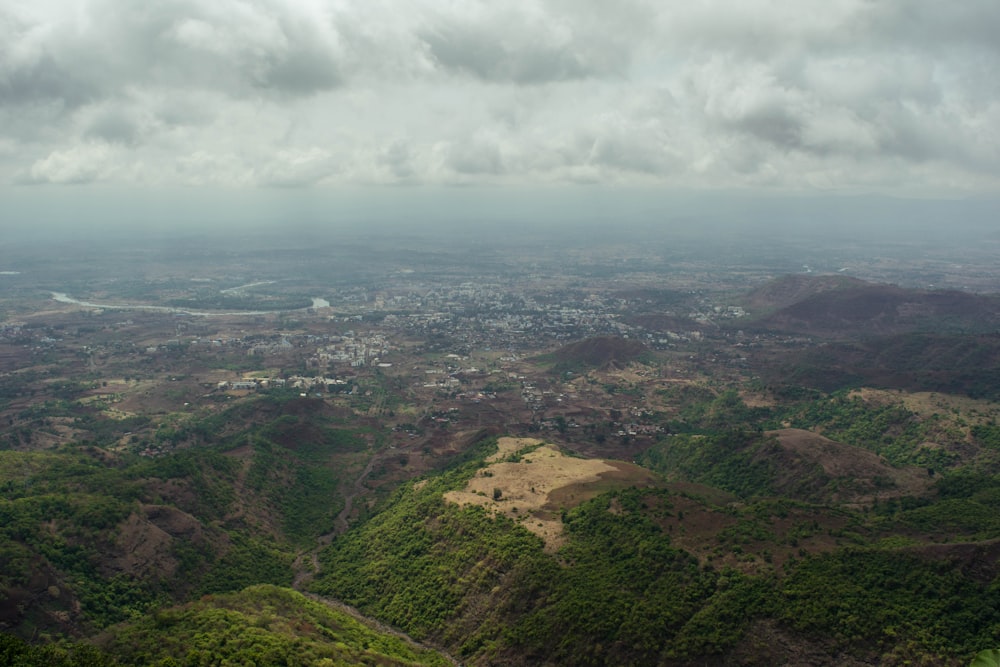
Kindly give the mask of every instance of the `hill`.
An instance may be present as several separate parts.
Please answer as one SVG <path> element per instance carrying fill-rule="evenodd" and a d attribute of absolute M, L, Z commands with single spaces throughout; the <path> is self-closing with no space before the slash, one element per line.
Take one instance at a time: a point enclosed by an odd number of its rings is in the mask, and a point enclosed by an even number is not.
<path fill-rule="evenodd" d="M 1000 611 L 983 601 L 1000 568 L 995 557 L 975 557 L 976 569 L 961 568 L 971 557 L 960 549 L 914 550 L 911 541 L 885 538 L 898 533 L 902 519 L 914 535 L 919 534 L 919 514 L 868 521 L 862 513 L 788 500 L 727 502 L 717 491 L 700 498 L 695 486 L 611 489 L 582 500 L 572 492 L 557 517 L 565 540 L 555 548 L 529 528 L 535 517 L 490 510 L 490 496 L 476 485 L 505 477 L 485 442 L 477 459 L 402 489 L 375 516 L 333 543 L 321 555 L 322 571 L 314 590 L 345 601 L 416 636 L 439 642 L 468 665 L 636 664 L 695 665 L 709 660 L 723 664 L 873 665 L 886 655 L 950 665 L 988 644 Z M 884 465 L 840 447 L 845 465 L 825 472 L 833 483 L 864 468 L 867 474 L 886 472 Z M 791 432 L 775 435 L 789 459 L 816 443 Z M 725 462 L 710 454 L 724 470 L 749 471 L 749 481 L 766 479 L 767 466 L 746 465 L 746 458 Z M 756 631 L 781 639 L 771 646 L 755 640 Z M 457 503 L 467 492 L 485 498 L 485 502 Z M 527 468 L 541 463 L 524 452 L 520 464 Z M 988 528 L 992 546 L 1000 534 L 994 526 Z M 582 493 L 587 483 L 583 478 L 573 487 Z M 717 452 L 726 451 L 724 437 L 717 442 Z"/>
<path fill-rule="evenodd" d="M 933 483 L 925 468 L 914 466 L 890 466 L 884 458 L 869 450 L 835 441 L 812 431 L 793 428 L 784 428 L 763 433 L 733 432 L 715 435 L 675 436 L 650 448 L 639 457 L 640 462 L 666 475 L 669 479 L 699 482 L 749 498 L 770 496 L 824 504 L 831 506 L 870 505 L 880 499 L 918 496 L 926 493 Z"/>
<path fill-rule="evenodd" d="M 632 362 L 641 360 L 649 351 L 647 347 L 639 341 L 618 336 L 600 336 L 586 339 L 565 345 L 549 355 L 544 359 L 555 362 L 555 369 L 560 372 L 596 369 L 621 368 Z"/>
<path fill-rule="evenodd" d="M 873 284 L 859 279 L 841 275 L 792 274 L 780 277 L 761 286 L 744 295 L 740 302 L 751 313 L 762 315 L 782 309 L 828 291 L 867 287 Z"/>
<path fill-rule="evenodd" d="M 444 499 L 461 506 L 476 505 L 484 507 L 492 514 L 503 515 L 517 522 L 544 540 L 547 550 L 554 551 L 564 542 L 560 513 L 611 489 L 639 486 L 659 486 L 660 479 L 648 470 L 630 463 L 567 456 L 553 446 L 536 439 L 503 437 L 498 439 L 498 452 L 486 459 L 487 465 L 461 489 L 444 493 Z"/>
<path fill-rule="evenodd" d="M 751 326 L 757 329 L 803 334 L 824 338 L 849 338 L 894 335 L 914 332 L 967 333 L 993 331 L 1000 322 L 1000 298 L 951 290 L 944 291 L 906 289 L 890 285 L 873 284 L 838 276 L 824 276 L 809 278 L 796 276 L 784 278 L 754 291 L 746 297 L 746 303 L 759 311 L 769 311 L 755 320 Z"/>
<path fill-rule="evenodd" d="M 814 348 L 756 354 L 754 358 L 755 368 L 767 382 L 777 384 L 795 384 L 827 391 L 864 386 L 967 395 L 976 398 L 1000 398 L 1000 336 L 993 334 L 911 334 L 877 337 L 855 342 L 830 342 Z"/>
<path fill-rule="evenodd" d="M 80 636 L 164 604 L 203 594 L 238 590 L 253 583 L 292 584 L 292 561 L 300 545 L 312 545 L 319 535 L 333 531 L 344 503 L 339 476 L 364 464 L 365 439 L 317 401 L 269 397 L 253 400 L 186 426 L 183 433 L 175 432 L 180 441 L 207 443 L 150 460 L 89 446 L 54 452 L 0 452 L 0 563 L 0 626 L 26 638 L 46 633 Z"/>
<path fill-rule="evenodd" d="M 413 645 L 402 639 L 371 628 L 345 613 L 285 588 L 259 584 L 236 593 L 210 596 L 182 606 L 162 609 L 137 621 L 115 626 L 96 639 L 96 646 L 126 665 L 215 664 L 246 664 L 299 666 L 376 664 L 385 666 L 450 665 L 450 661 L 433 651 Z"/>

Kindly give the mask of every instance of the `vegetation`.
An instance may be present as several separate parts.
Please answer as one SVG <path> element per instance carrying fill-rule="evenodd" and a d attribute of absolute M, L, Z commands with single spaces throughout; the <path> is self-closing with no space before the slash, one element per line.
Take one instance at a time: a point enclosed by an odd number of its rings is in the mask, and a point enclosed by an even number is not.
<path fill-rule="evenodd" d="M 768 447 L 769 441 L 761 432 L 734 430 L 714 435 L 681 434 L 673 436 L 641 453 L 637 459 L 639 463 L 670 477 L 694 481 L 728 491 L 744 497 L 768 495 L 772 492 L 773 465 L 760 453 Z"/>
<path fill-rule="evenodd" d="M 836 638 L 845 650 L 867 658 L 893 653 L 901 659 L 944 661 L 951 656 L 970 654 L 987 643 L 1000 622 L 1000 608 L 991 592 L 1000 580 L 994 570 L 987 582 L 956 567 L 949 557 L 925 556 L 892 542 L 864 549 L 853 547 L 787 561 L 783 573 L 767 568 L 752 573 L 726 566 L 716 570 L 676 546 L 665 526 L 676 519 L 677 498 L 668 491 L 635 489 L 604 494 L 563 514 L 567 543 L 555 554 L 545 553 L 539 540 L 516 523 L 475 506 L 460 507 L 442 500 L 442 492 L 460 486 L 480 464 L 475 461 L 399 492 L 378 515 L 331 546 L 322 556 L 323 572 L 314 589 L 344 600 L 417 636 L 445 643 L 471 662 L 500 661 L 515 654 L 551 664 L 651 664 L 663 659 L 685 660 L 731 651 L 742 641 L 754 619 L 769 619 L 795 632 Z M 755 517 L 786 517 L 793 506 L 754 504 L 741 513 L 751 539 L 719 536 L 731 544 L 779 544 L 776 535 Z"/>
<path fill-rule="evenodd" d="M 415 648 L 398 638 L 373 630 L 348 615 L 285 588 L 258 584 L 237 593 L 207 597 L 184 606 L 162 609 L 135 622 L 114 627 L 97 640 L 99 645 L 125 665 L 156 665 L 241 664 L 304 666 L 323 665 L 448 665 L 446 660 L 430 650 Z"/>
<path fill-rule="evenodd" d="M 303 309 L 311 306 L 312 302 L 310 298 L 293 296 L 273 297 L 251 296 L 236 294 L 227 294 L 215 292 L 193 297 L 167 300 L 166 305 L 178 308 L 197 310 L 231 310 L 235 311 L 278 310 L 294 310 Z"/>
<path fill-rule="evenodd" d="M 541 357 L 475 348 L 476 317 L 493 317 L 492 296 L 477 304 L 421 293 L 442 315 L 424 322 L 381 307 L 365 313 L 374 297 L 364 288 L 339 297 L 350 317 L 283 315 L 232 345 L 205 345 L 223 319 L 170 318 L 170 344 L 124 341 L 134 323 L 124 313 L 95 314 L 32 333 L 30 324 L 11 326 L 2 354 L 31 354 L 34 367 L 0 375 L 0 400 L 7 426 L 0 435 L 0 621 L 12 634 L 0 635 L 0 665 L 448 664 L 444 657 L 343 614 L 334 599 L 458 656 L 464 664 L 676 665 L 717 664 L 967 664 L 1000 639 L 1000 407 L 963 397 L 876 390 L 871 385 L 996 394 L 995 335 L 934 334 L 892 319 L 893 337 L 815 346 L 755 332 L 736 310 L 707 310 L 705 295 L 693 292 L 595 291 L 592 299 L 610 314 L 627 300 L 638 304 L 634 317 L 613 320 L 647 328 L 643 336 L 592 335 Z M 393 364 L 350 367 L 335 389 L 270 388 L 266 393 L 215 391 L 219 379 L 253 366 L 266 374 L 323 373 L 331 329 L 401 326 L 408 339 L 370 346 Z M 285 283 L 250 296 L 170 278 L 169 297 L 185 307 L 267 310 L 304 304 Z M 827 304 L 851 308 L 844 294 L 798 301 L 825 288 L 795 279 L 761 300 L 794 331 L 822 336 Z M 496 456 L 494 434 L 540 432 L 553 439 Z M 286 337 L 296 342 L 278 355 L 246 356 L 246 349 Z M 106 372 L 120 351 L 136 362 L 123 379 Z M 667 306 L 718 320 L 692 330 L 689 316 L 664 315 Z M 450 388 L 427 386 L 425 374 L 454 373 Z M 593 467 L 573 478 L 559 451 Z M 411 367 L 390 357 L 402 349 L 426 355 Z M 74 378 L 60 366 L 67 359 L 86 368 Z M 759 345 L 782 360 L 760 366 Z M 839 277 L 827 286 L 853 290 L 854 281 Z M 60 335 L 70 341 L 58 356 L 51 345 Z M 148 288 L 123 281 L 121 294 Z M 461 489 L 468 505 L 449 501 Z M 525 326 L 536 326 L 524 301 Z"/>
<path fill-rule="evenodd" d="M 246 420 L 246 406 L 188 425 L 180 439 L 214 444 L 180 450 L 156 459 L 120 457 L 110 459 L 99 448 L 80 448 L 65 453 L 0 451 L 0 588 L 17 609 L 19 635 L 66 631 L 62 613 L 79 605 L 71 623 L 86 628 L 100 628 L 142 615 L 167 602 L 184 600 L 190 596 L 239 590 L 256 583 L 291 585 L 294 550 L 330 530 L 343 502 L 339 499 L 338 457 L 355 453 L 367 446 L 355 430 L 335 426 L 335 420 L 306 411 L 296 417 L 298 399 L 266 397 L 257 404 L 257 423 Z M 250 452 L 234 456 L 233 448 L 250 440 Z"/>
<path fill-rule="evenodd" d="M 12 635 L 0 633 L 0 664 L 12 667 L 112 667 L 121 664 L 112 657 L 87 644 L 55 645 L 32 645 Z"/>

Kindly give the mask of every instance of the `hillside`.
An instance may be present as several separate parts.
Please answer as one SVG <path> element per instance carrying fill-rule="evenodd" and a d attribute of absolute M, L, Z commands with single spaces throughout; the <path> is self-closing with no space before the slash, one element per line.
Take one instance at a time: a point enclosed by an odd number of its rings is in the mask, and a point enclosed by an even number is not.
<path fill-rule="evenodd" d="M 740 302 L 747 310 L 756 315 L 765 315 L 788 307 L 825 292 L 870 287 L 871 283 L 847 276 L 836 275 L 793 274 L 786 275 L 762 285 L 743 296 Z"/>
<path fill-rule="evenodd" d="M 1000 338 L 995 334 L 963 335 L 929 334 L 904 334 L 869 339 L 859 342 L 830 342 L 817 347 L 791 351 L 757 353 L 754 358 L 755 366 L 768 382 L 812 387 L 825 391 L 864 386 L 967 395 L 976 398 L 1000 398 Z"/>
<path fill-rule="evenodd" d="M 292 584 L 292 561 L 300 544 L 312 544 L 319 535 L 332 531 L 344 500 L 339 496 L 340 474 L 355 467 L 366 441 L 322 409 L 322 401 L 278 400 L 271 398 L 239 406 L 189 426 L 183 438 L 212 441 L 214 445 L 183 449 L 156 459 L 137 458 L 91 446 L 59 452 L 0 452 L 0 556 L 5 564 L 0 579 L 0 623 L 24 637 L 48 632 L 80 636 L 171 601 L 182 601 L 194 595 L 237 590 L 254 583 Z"/>
<path fill-rule="evenodd" d="M 873 284 L 837 276 L 805 277 L 794 276 L 784 278 L 754 291 L 744 299 L 754 311 L 767 313 L 752 321 L 754 329 L 803 334 L 823 338 L 850 338 L 893 335 L 912 332 L 942 332 L 965 333 L 993 331 L 1000 322 L 1000 298 L 952 290 L 946 291 L 906 289 L 890 285 Z"/>
<path fill-rule="evenodd" d="M 594 369 L 620 368 L 632 362 L 640 360 L 649 352 L 647 347 L 639 341 L 617 336 L 599 336 L 567 344 L 546 357 L 546 359 L 555 362 L 555 368 L 561 372 L 573 370 L 582 371 Z"/>
<path fill-rule="evenodd" d="M 802 664 L 805 655 L 816 665 L 872 665 L 885 653 L 955 665 L 952 656 L 972 653 L 1000 619 L 1000 610 L 981 603 L 988 587 L 1000 573 L 996 559 L 976 559 L 978 571 L 956 569 L 961 550 L 913 550 L 911 543 L 886 540 L 904 520 L 917 531 L 916 515 L 870 521 L 858 512 L 790 501 L 763 500 L 720 507 L 696 495 L 692 487 L 607 490 L 579 503 L 572 493 L 559 516 L 564 539 L 557 549 L 527 526 L 535 519 L 490 510 L 489 502 L 458 504 L 462 492 L 476 495 L 478 479 L 504 479 L 484 448 L 480 457 L 446 473 L 405 487 L 377 515 L 324 550 L 315 591 L 340 598 L 417 636 L 443 644 L 467 664 L 702 664 L 707 657 L 725 664 Z M 827 471 L 831 486 L 865 466 L 874 476 L 886 469 L 881 463 L 843 449 L 844 465 Z M 811 443 L 789 431 L 775 436 L 791 456 Z M 763 628 L 782 641 L 775 645 L 757 645 L 753 633 Z M 748 467 L 734 460 L 731 474 L 744 477 Z M 992 545 L 1000 535 L 996 526 L 989 528 Z M 959 624 L 944 621 L 942 616 L 965 619 Z M 534 466 L 526 452 L 519 464 Z M 845 577 L 847 570 L 864 576 Z"/>
<path fill-rule="evenodd" d="M 1000 482 L 994 471 L 999 440 L 989 404 L 867 390 L 750 409 L 737 392 L 700 389 L 663 394 L 684 406 L 668 424 L 685 432 L 662 437 L 633 462 L 582 458 L 542 438 L 482 439 L 461 431 L 434 435 L 455 449 L 458 458 L 440 472 L 405 485 L 321 551 L 313 589 L 445 649 L 469 665 L 588 664 L 764 664 L 868 665 L 907 661 L 954 665 L 991 644 L 1000 615 L 989 593 L 1000 579 L 1000 522 L 994 510 Z M 241 405 L 196 429 L 218 445 L 178 451 L 155 460 L 116 458 L 96 449 L 67 452 L 1 452 L 5 625 L 23 635 L 92 637 L 107 658 L 138 665 L 207 654 L 242 658 L 299 655 L 357 664 L 441 663 L 436 656 L 374 637 L 286 589 L 248 586 L 292 583 L 293 558 L 335 522 L 339 500 L 321 483 L 340 463 L 357 466 L 364 436 L 315 402 L 290 399 Z"/>
<path fill-rule="evenodd" d="M 505 437 L 498 440 L 498 452 L 486 459 L 487 465 L 461 489 L 444 493 L 444 499 L 460 506 L 473 505 L 484 507 L 492 514 L 505 516 L 542 538 L 548 551 L 556 551 L 565 541 L 560 513 L 600 494 L 618 488 L 658 486 L 662 483 L 656 475 L 631 463 L 566 456 L 554 446 L 535 439 Z"/>
<path fill-rule="evenodd" d="M 791 276 L 757 289 L 743 308 L 731 306 L 735 291 L 775 274 L 763 264 L 724 277 L 700 263 L 676 265 L 676 289 L 659 288 L 664 257 L 643 263 L 638 284 L 621 276 L 628 257 L 588 268 L 616 277 L 594 285 L 577 276 L 554 284 L 538 262 L 525 289 L 508 292 L 503 282 L 463 284 L 446 264 L 406 270 L 415 257 L 401 251 L 382 285 L 318 283 L 313 311 L 205 318 L 64 304 L 0 328 L 0 664 L 60 665 L 153 664 L 414 664 L 521 665 L 942 665 L 958 667 L 997 642 L 1000 625 L 1000 403 L 1000 336 L 974 328 L 994 326 L 993 298 L 871 284 L 840 276 Z M 211 284 L 182 274 L 155 288 L 144 281 L 105 287 L 182 297 Z M 251 283 L 238 276 L 250 265 L 229 265 L 222 286 Z M 397 277 L 423 287 L 392 288 Z M 292 297 L 291 283 L 272 288 Z"/>
<path fill-rule="evenodd" d="M 925 468 L 914 466 L 893 466 L 875 452 L 836 441 L 809 430 L 784 428 L 762 433 L 749 432 L 691 436 L 677 435 L 643 453 L 640 462 L 667 475 L 670 480 L 700 482 L 735 493 L 746 498 L 763 497 L 779 497 L 833 506 L 863 506 L 889 499 L 924 495 L 933 483 Z"/>
<path fill-rule="evenodd" d="M 256 585 L 235 593 L 206 596 L 195 602 L 161 609 L 151 614 L 109 628 L 90 643 L 32 646 L 8 635 L 0 635 L 0 664 L 24 667 L 66 667 L 161 666 L 208 664 L 243 665 L 286 665 L 291 667 L 320 665 L 443 666 L 455 664 L 451 659 L 389 631 L 359 621 L 350 613 L 334 605 L 316 601 L 290 589 L 267 585 Z"/>
<path fill-rule="evenodd" d="M 259 585 L 234 593 L 206 597 L 186 605 L 159 610 L 153 615 L 111 628 L 96 639 L 97 647 L 126 665 L 196 664 L 207 661 L 217 664 L 247 664 L 300 666 L 377 664 L 385 667 L 425 665 L 442 666 L 453 664 L 437 653 L 371 628 L 345 613 L 285 588 Z"/>
<path fill-rule="evenodd" d="M 856 504 L 869 505 L 880 500 L 924 495 L 934 482 L 925 469 L 917 466 L 893 467 L 874 452 L 837 442 L 816 433 L 800 429 L 781 429 L 765 433 L 777 446 L 766 453 L 759 453 L 774 462 L 776 453 L 778 470 L 772 485 L 776 495 L 813 500 L 834 504 Z"/>

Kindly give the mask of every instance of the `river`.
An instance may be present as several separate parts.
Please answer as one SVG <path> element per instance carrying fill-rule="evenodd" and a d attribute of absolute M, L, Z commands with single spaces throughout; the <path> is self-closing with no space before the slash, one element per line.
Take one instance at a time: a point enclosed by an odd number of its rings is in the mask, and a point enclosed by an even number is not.
<path fill-rule="evenodd" d="M 277 314 L 285 312 L 292 312 L 305 310 L 305 308 L 288 310 L 234 311 L 221 311 L 186 309 L 174 307 L 136 304 L 101 304 L 76 299 L 60 292 L 51 292 L 53 300 L 62 303 L 72 304 L 92 308 L 98 308 L 112 310 L 137 310 L 155 312 L 161 312 L 203 317 L 212 317 L 242 315 L 256 315 Z M 327 300 L 313 296 L 311 308 L 329 308 L 330 304 Z"/>

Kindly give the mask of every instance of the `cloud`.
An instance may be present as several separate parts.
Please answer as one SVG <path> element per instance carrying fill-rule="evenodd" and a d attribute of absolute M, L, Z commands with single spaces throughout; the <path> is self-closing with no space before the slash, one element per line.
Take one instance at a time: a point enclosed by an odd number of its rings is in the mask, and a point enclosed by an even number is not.
<path fill-rule="evenodd" d="M 87 138 L 102 140 L 111 143 L 130 145 L 136 143 L 140 131 L 135 121 L 127 114 L 119 110 L 108 110 L 99 114 L 91 121 L 84 134 Z"/>
<path fill-rule="evenodd" d="M 173 173 L 177 182 L 183 185 L 194 186 L 247 187 L 254 183 L 254 168 L 238 154 L 197 150 L 191 153 L 177 156 L 173 164 Z"/>
<path fill-rule="evenodd" d="M 336 165 L 328 152 L 317 147 L 303 150 L 287 150 L 279 151 L 270 162 L 268 162 L 257 178 L 257 182 L 261 185 L 276 187 L 303 187 L 316 184 L 337 171 Z"/>
<path fill-rule="evenodd" d="M 449 168 L 458 173 L 467 175 L 490 174 L 496 175 L 504 172 L 504 163 L 500 148 L 496 141 L 486 138 L 476 138 L 469 140 L 456 142 L 449 145 L 446 150 L 447 156 L 446 161 Z"/>
<path fill-rule="evenodd" d="M 469 75 L 486 82 L 532 85 L 580 79 L 626 76 L 636 32 L 641 30 L 641 16 L 645 16 L 636 3 L 622 2 L 609 12 L 607 3 L 528 2 L 508 4 L 473 0 L 449 6 L 447 11 L 436 10 L 433 2 L 421 13 L 422 20 L 416 34 L 437 66 L 446 71 Z"/>
<path fill-rule="evenodd" d="M 115 169 L 115 162 L 112 155 L 113 151 L 103 144 L 85 144 L 76 146 L 65 151 L 55 151 L 33 163 L 30 168 L 17 176 L 18 181 L 25 184 L 45 184 L 82 185 L 107 178 Z"/>
<path fill-rule="evenodd" d="M 1000 4 L 984 0 L 948 4 L 926 0 L 839 0 L 775 3 L 768 0 L 705 0 L 695 3 L 662 3 L 640 0 L 531 0 L 515 3 L 367 0 L 154 0 L 136 3 L 117 0 L 9 0 L 0 11 L 0 183 L 115 183 L 147 186 L 194 185 L 246 188 L 400 185 L 591 183 L 707 188 L 764 187 L 791 189 L 996 191 L 1000 159 L 1000 51 Z"/>
<path fill-rule="evenodd" d="M 390 179 L 404 181 L 409 180 L 418 174 L 415 169 L 413 152 L 409 145 L 403 140 L 395 140 L 380 150 L 375 159 L 377 167 L 385 169 Z"/>
<path fill-rule="evenodd" d="M 57 98 L 70 108 L 117 94 L 129 87 L 161 86 L 185 90 L 196 88 L 223 90 L 235 96 L 250 96 L 270 91 L 299 97 L 334 88 L 342 82 L 338 68 L 338 36 L 330 13 L 308 2 L 218 0 L 211 3 L 175 0 L 134 3 L 99 0 L 77 4 L 74 11 L 53 11 L 33 25 L 27 15 L 9 10 L 0 19 L 3 30 L 3 65 L 0 87 L 2 104 L 21 104 Z"/>

